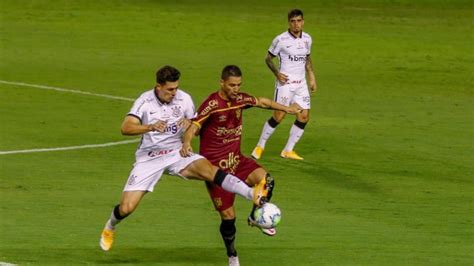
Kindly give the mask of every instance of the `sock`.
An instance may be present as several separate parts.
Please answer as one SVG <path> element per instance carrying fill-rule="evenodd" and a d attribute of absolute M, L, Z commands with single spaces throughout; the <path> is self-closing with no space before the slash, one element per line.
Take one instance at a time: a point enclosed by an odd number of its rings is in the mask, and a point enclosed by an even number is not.
<path fill-rule="evenodd" d="M 221 223 L 220 228 L 220 232 L 225 244 L 227 252 L 227 256 L 229 257 L 233 256 L 237 256 L 237 250 L 236 252 L 234 245 L 236 232 L 235 221 L 235 217 L 234 219 L 228 220 L 222 220 Z"/>
<path fill-rule="evenodd" d="M 238 194 L 249 200 L 253 200 L 253 189 L 246 184 L 246 183 L 242 181 L 238 178 L 237 177 L 227 173 L 220 169 L 219 169 L 216 174 L 214 179 L 214 183 L 220 186 L 225 190 L 233 193 Z"/>
<path fill-rule="evenodd" d="M 266 143 L 267 141 L 271 136 L 274 132 L 279 123 L 272 117 L 264 124 L 260 138 L 257 145 L 263 148 L 265 148 Z"/>
<path fill-rule="evenodd" d="M 110 217 L 105 226 L 105 228 L 111 230 L 115 230 L 115 226 L 128 216 L 129 215 L 122 216 L 120 215 L 119 208 L 120 205 L 116 205 L 113 210 Z"/>
<path fill-rule="evenodd" d="M 287 143 L 284 149 L 286 151 L 292 151 L 294 148 L 295 144 L 299 141 L 302 136 L 304 132 L 304 128 L 306 124 L 298 121 L 294 121 L 296 122 L 292 125 Z"/>

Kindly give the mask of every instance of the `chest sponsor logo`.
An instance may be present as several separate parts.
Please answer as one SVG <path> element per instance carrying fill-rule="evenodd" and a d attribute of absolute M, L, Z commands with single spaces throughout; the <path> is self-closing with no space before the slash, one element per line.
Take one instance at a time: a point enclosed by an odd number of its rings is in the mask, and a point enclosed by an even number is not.
<path fill-rule="evenodd" d="M 291 61 L 296 62 L 305 62 L 306 60 L 306 56 L 296 56 L 288 55 L 288 59 Z"/>
<path fill-rule="evenodd" d="M 231 129 L 224 127 L 218 127 L 216 131 L 216 136 L 220 137 L 225 136 L 231 135 L 240 136 L 242 131 L 242 125 L 239 126 L 235 128 L 229 128 Z"/>

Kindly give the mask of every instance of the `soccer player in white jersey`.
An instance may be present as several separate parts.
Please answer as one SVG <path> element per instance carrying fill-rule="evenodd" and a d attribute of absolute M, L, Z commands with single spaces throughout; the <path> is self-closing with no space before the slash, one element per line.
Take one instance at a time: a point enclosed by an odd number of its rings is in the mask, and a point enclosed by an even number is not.
<path fill-rule="evenodd" d="M 263 204 L 267 199 L 269 188 L 265 178 L 252 188 L 247 185 L 238 178 L 225 172 L 212 164 L 206 159 L 200 155 L 191 153 L 189 157 L 181 157 L 180 152 L 182 144 L 181 138 L 195 113 L 193 101 L 189 95 L 178 88 L 180 73 L 175 67 L 165 66 L 157 71 L 156 76 L 157 83 L 154 88 L 143 93 L 136 101 L 122 123 L 121 130 L 123 135 L 142 135 L 142 140 L 136 152 L 136 160 L 124 188 L 120 202 L 113 210 L 101 234 L 100 247 L 107 252 L 112 246 L 114 240 L 116 225 L 134 211 L 145 194 L 152 191 L 164 172 L 185 178 L 201 180 L 211 182 L 230 192 L 238 194 L 258 205 Z"/>
<path fill-rule="evenodd" d="M 304 20 L 302 10 L 294 9 L 288 13 L 288 19 L 289 29 L 275 37 L 270 47 L 265 62 L 276 78 L 276 82 L 274 100 L 280 104 L 288 106 L 294 103 L 298 104 L 304 111 L 296 115 L 296 119 L 290 130 L 289 137 L 286 145 L 280 155 L 280 157 L 298 160 L 304 160 L 294 151 L 294 147 L 304 133 L 304 129 L 309 120 L 310 100 L 309 88 L 313 94 L 317 89 L 317 85 L 310 55 L 311 52 L 312 40 L 311 36 L 303 31 Z M 255 159 L 260 159 L 264 150 L 267 141 L 274 132 L 276 128 L 285 116 L 285 112 L 276 110 L 271 118 L 264 125 L 259 141 L 253 151 L 251 156 Z M 279 60 L 279 69 L 274 65 L 273 60 L 277 56 Z"/>

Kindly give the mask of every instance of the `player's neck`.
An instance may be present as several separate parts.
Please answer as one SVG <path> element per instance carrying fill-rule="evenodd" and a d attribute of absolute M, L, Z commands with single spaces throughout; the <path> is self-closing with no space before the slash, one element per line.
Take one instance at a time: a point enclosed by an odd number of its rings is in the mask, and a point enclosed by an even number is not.
<path fill-rule="evenodd" d="M 302 31 L 296 32 L 292 32 L 289 28 L 288 31 L 294 38 L 301 38 L 302 36 Z"/>
<path fill-rule="evenodd" d="M 223 99 L 223 100 L 230 101 L 230 100 L 225 93 L 221 90 L 219 90 L 218 93 L 219 97 Z"/>

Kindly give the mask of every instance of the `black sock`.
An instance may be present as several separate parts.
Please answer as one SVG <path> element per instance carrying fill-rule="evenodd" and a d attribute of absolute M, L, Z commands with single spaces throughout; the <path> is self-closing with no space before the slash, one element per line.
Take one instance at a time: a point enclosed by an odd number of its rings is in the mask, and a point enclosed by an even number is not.
<path fill-rule="evenodd" d="M 130 214 L 127 214 L 123 216 L 120 215 L 120 213 L 119 209 L 120 205 L 116 205 L 114 208 L 113 213 L 115 217 L 117 220 L 121 220 L 127 217 Z"/>
<path fill-rule="evenodd" d="M 220 232 L 224 241 L 226 248 L 228 257 L 235 256 L 237 256 L 237 252 L 235 249 L 234 244 L 236 231 L 235 222 L 235 218 L 231 220 L 222 220 L 221 223 L 220 228 Z"/>
<path fill-rule="evenodd" d="M 269 125 L 273 128 L 276 128 L 279 124 L 280 123 L 276 121 L 273 117 L 273 116 L 267 121 Z"/>

